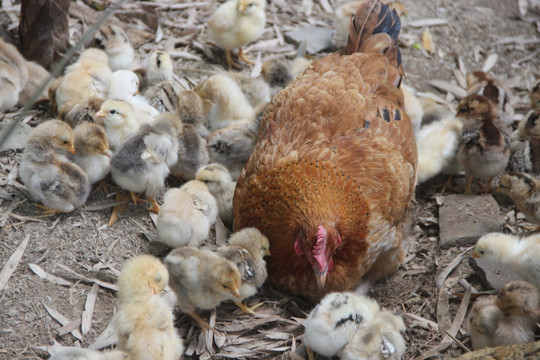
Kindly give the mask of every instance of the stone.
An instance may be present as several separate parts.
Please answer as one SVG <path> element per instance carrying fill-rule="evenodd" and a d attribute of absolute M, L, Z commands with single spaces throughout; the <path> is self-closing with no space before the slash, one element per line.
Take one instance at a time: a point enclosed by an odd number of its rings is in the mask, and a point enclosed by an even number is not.
<path fill-rule="evenodd" d="M 301 42 L 306 42 L 306 51 L 312 55 L 332 47 L 333 44 L 332 39 L 334 30 L 311 25 L 306 27 L 294 29 L 285 33 L 284 36 L 287 41 L 298 46 Z"/>
<path fill-rule="evenodd" d="M 439 215 L 439 246 L 442 248 L 465 245 L 465 246 L 474 245 L 479 237 L 488 233 L 501 231 L 505 222 L 504 214 L 501 213 L 499 205 L 491 195 L 475 195 L 451 194 L 440 198 Z"/>
<path fill-rule="evenodd" d="M 498 291 L 508 282 L 515 280 L 523 280 L 512 272 L 500 264 L 496 263 L 490 262 L 483 258 L 477 258 L 469 257 L 469 264 L 471 267 L 479 277 L 482 284 L 487 288 L 491 288 Z"/>

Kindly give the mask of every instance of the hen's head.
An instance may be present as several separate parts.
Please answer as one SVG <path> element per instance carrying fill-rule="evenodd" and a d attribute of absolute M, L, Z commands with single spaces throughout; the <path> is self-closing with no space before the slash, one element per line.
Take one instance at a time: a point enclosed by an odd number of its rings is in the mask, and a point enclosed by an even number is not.
<path fill-rule="evenodd" d="M 333 266 L 333 256 L 335 251 L 342 241 L 339 232 L 333 227 L 324 227 L 320 224 L 315 231 L 309 232 L 300 231 L 295 242 L 294 247 L 296 254 L 305 256 L 307 261 L 312 265 L 318 285 L 321 290 L 325 285 L 327 275 Z"/>

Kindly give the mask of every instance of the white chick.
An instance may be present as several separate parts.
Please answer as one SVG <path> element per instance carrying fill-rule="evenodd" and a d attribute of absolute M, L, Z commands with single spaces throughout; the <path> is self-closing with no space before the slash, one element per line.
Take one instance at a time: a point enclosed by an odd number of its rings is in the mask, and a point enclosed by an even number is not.
<path fill-rule="evenodd" d="M 228 228 L 232 229 L 233 221 L 233 203 L 234 191 L 236 186 L 236 182 L 232 180 L 229 172 L 223 165 L 216 163 L 211 163 L 199 169 L 196 175 L 196 179 L 205 183 L 209 190 L 216 200 L 219 216 L 223 222 Z"/>
<path fill-rule="evenodd" d="M 99 111 L 95 115 L 99 122 L 102 122 L 107 133 L 110 147 L 114 152 L 133 134 L 139 129 L 139 123 L 135 117 L 134 111 L 131 105 L 127 102 L 120 100 L 108 100 L 103 102 Z"/>
<path fill-rule="evenodd" d="M 131 360 L 179 360 L 184 350 L 181 338 L 178 335 L 173 323 L 174 319 L 173 313 L 166 300 L 159 295 L 168 284 L 169 276 L 167 269 L 160 260 L 150 255 L 138 255 L 126 261 L 123 266 L 117 282 L 118 288 L 118 310 L 112 321 L 118 333 L 119 341 L 118 348 L 128 353 Z"/>
<path fill-rule="evenodd" d="M 75 100 L 69 103 L 74 106 L 76 102 L 85 99 L 92 98 L 105 99 L 109 86 L 109 80 L 112 73 L 108 64 L 108 56 L 104 51 L 94 48 L 90 48 L 83 52 L 75 63 L 66 68 L 65 74 L 57 88 L 55 98 L 58 109 L 67 113 L 70 109 L 63 109 L 64 104 L 70 100 Z"/>
<path fill-rule="evenodd" d="M 93 184 L 105 178 L 108 174 L 110 170 L 110 163 L 111 153 L 109 149 L 108 137 L 104 128 L 100 125 L 88 122 L 83 122 L 76 127 L 74 131 L 75 143 L 75 153 L 72 160 L 85 171 L 91 184 Z"/>
<path fill-rule="evenodd" d="M 209 250 L 202 250 L 191 247 L 181 247 L 173 250 L 165 257 L 164 262 L 170 273 L 170 286 L 177 296 L 177 302 L 182 311 L 194 318 L 202 329 L 206 330 L 210 329 L 209 324 L 195 313 L 196 308 L 207 310 L 214 308 L 222 302 L 229 299 L 232 294 L 236 299 L 240 297 L 239 288 L 241 284 L 241 276 L 236 266 L 230 261 Z"/>
<path fill-rule="evenodd" d="M 218 74 L 210 77 L 198 85 L 195 89 L 202 98 L 210 101 L 214 104 L 210 110 L 208 117 L 209 124 L 212 131 L 225 127 L 239 120 L 253 120 L 255 117 L 255 112 L 253 108 L 249 103 L 246 97 L 236 82 L 228 76 L 223 74 Z"/>
<path fill-rule="evenodd" d="M 258 137 L 259 125 L 258 121 L 244 120 L 240 120 L 226 127 L 213 132 L 207 137 L 207 143 L 211 161 L 219 163 L 225 166 L 229 171 L 232 178 L 236 181 L 249 157 Z"/>
<path fill-rule="evenodd" d="M 103 352 L 80 348 L 74 347 L 65 348 L 49 358 L 49 360 L 129 360 L 127 353 L 117 350 L 105 351 Z"/>
<path fill-rule="evenodd" d="M 405 323 L 401 317 L 387 310 L 378 312 L 372 321 L 368 322 L 366 326 L 359 329 L 352 339 L 339 354 L 340 360 L 358 360 L 362 359 L 369 360 L 400 360 L 406 349 L 406 344 L 402 334 L 406 329 Z"/>
<path fill-rule="evenodd" d="M 116 151 L 111 160 L 111 174 L 115 182 L 122 188 L 131 192 L 132 198 L 136 201 L 135 193 L 145 192 L 148 199 L 152 206 L 147 210 L 159 213 L 159 207 L 154 198 L 165 185 L 165 179 L 170 172 L 169 167 L 176 163 L 178 159 L 178 144 L 176 135 L 182 125 L 174 122 L 174 117 L 160 118 L 153 124 L 145 124 Z"/>
<path fill-rule="evenodd" d="M 422 123 L 422 119 L 424 114 L 424 110 L 421 103 L 415 94 L 416 92 L 413 88 L 408 86 L 404 84 L 401 84 L 401 89 L 403 93 L 404 99 L 404 111 L 410 118 L 414 133 L 418 135 L 418 132 Z"/>
<path fill-rule="evenodd" d="M 22 181 L 27 188 L 32 199 L 41 203 L 49 210 L 57 212 L 70 212 L 84 204 L 90 192 L 90 183 L 86 174 L 80 167 L 69 161 L 65 155 L 66 150 L 71 153 L 75 153 L 73 132 L 68 125 L 58 120 L 50 120 L 42 123 L 33 130 L 27 140 L 18 172 Z"/>
<path fill-rule="evenodd" d="M 178 160 L 176 164 L 171 167 L 171 173 L 177 177 L 187 181 L 195 179 L 196 172 L 201 167 L 208 164 L 210 158 L 208 153 L 206 140 L 202 137 L 196 127 L 190 124 L 184 124 L 181 132 L 178 136 Z"/>
<path fill-rule="evenodd" d="M 314 309 L 309 314 L 304 324 L 305 329 L 304 338 L 304 342 L 307 347 L 324 356 L 330 357 L 335 355 L 346 346 L 357 332 L 359 328 L 372 321 L 380 309 L 376 301 L 360 295 L 350 292 L 336 292 L 326 295 Z"/>
<path fill-rule="evenodd" d="M 179 189 L 176 188 L 168 190 L 164 197 L 164 202 L 158 215 L 157 222 L 157 231 L 159 241 L 173 248 L 177 247 L 188 246 L 199 247 L 208 237 L 210 226 L 214 224 L 217 214 L 217 210 L 216 201 L 205 184 L 199 181 L 193 180 L 186 183 Z"/>
<path fill-rule="evenodd" d="M 19 94 L 24 88 L 27 82 L 28 76 L 28 72 L 25 59 L 18 51 L 16 47 L 6 42 L 0 37 L 0 112 L 4 112 L 6 110 L 14 107 L 19 102 Z"/>
<path fill-rule="evenodd" d="M 474 250 L 473 257 L 480 258 L 482 257 L 489 261 L 501 264 L 515 273 L 525 280 L 530 282 L 540 287 L 540 261 L 538 255 L 540 252 L 540 234 L 536 233 L 528 236 L 514 235 L 498 233 L 492 233 L 483 236 L 479 239 Z"/>
<path fill-rule="evenodd" d="M 265 11 L 266 0 L 230 0 L 220 6 L 208 20 L 208 26 L 212 37 L 221 48 L 225 50 L 226 60 L 230 69 L 233 63 L 230 52 L 233 49 L 238 48 L 238 58 L 247 63 L 254 64 L 244 57 L 242 50 L 242 46 L 259 38 L 263 32 L 266 20 Z"/>
<path fill-rule="evenodd" d="M 22 106 L 26 105 L 34 94 L 49 75 L 49 72 L 43 67 L 36 62 L 26 61 L 26 67 L 28 71 L 28 79 L 24 87 L 19 94 L 19 98 L 17 106 Z M 36 102 L 44 101 L 48 99 L 48 89 L 44 89 L 42 93 L 37 97 Z"/>
<path fill-rule="evenodd" d="M 158 111 L 150 105 L 144 96 L 138 95 L 139 79 L 137 75 L 132 71 L 128 70 L 120 70 L 113 72 L 110 78 L 110 83 L 107 95 L 109 99 L 117 99 L 126 101 L 133 107 L 136 117 L 140 123 L 149 123 L 153 122 L 155 117 L 159 115 Z"/>
<path fill-rule="evenodd" d="M 106 52 L 109 58 L 109 65 L 112 71 L 124 69 L 128 70 L 132 68 L 134 57 L 134 50 L 126 34 L 122 28 L 116 25 L 110 24 L 102 26 L 95 36 L 99 44 Z"/>
<path fill-rule="evenodd" d="M 462 122 L 451 115 L 441 120 L 433 122 L 420 128 L 417 134 L 418 162 L 418 183 L 423 183 L 441 172 L 451 175 L 457 174 L 460 168 L 457 158 L 457 154 L 462 126 Z"/>

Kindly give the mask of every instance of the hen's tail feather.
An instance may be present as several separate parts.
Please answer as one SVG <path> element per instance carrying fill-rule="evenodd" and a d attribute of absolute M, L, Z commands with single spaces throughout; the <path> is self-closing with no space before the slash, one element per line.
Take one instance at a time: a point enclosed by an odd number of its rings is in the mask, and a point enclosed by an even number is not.
<path fill-rule="evenodd" d="M 398 68 L 401 67 L 401 55 L 397 44 L 397 40 L 401 26 L 401 22 L 398 14 L 387 5 L 382 3 L 378 0 L 367 0 L 359 6 L 355 15 L 351 20 L 349 31 L 349 38 L 343 54 L 348 55 L 358 52 L 366 52 L 377 49 L 386 55 L 391 63 Z M 389 36 L 380 36 L 384 34 Z"/>

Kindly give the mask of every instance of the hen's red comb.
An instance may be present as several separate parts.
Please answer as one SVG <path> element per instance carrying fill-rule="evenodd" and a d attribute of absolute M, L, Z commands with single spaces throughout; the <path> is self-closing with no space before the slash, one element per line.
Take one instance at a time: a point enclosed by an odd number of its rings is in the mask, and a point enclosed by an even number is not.
<path fill-rule="evenodd" d="M 313 249 L 312 254 L 313 252 L 313 257 L 316 261 L 316 265 L 319 271 L 323 271 L 323 270 L 327 269 L 327 263 L 325 254 L 327 242 L 327 234 L 323 226 L 319 225 L 318 228 L 317 241 Z"/>

